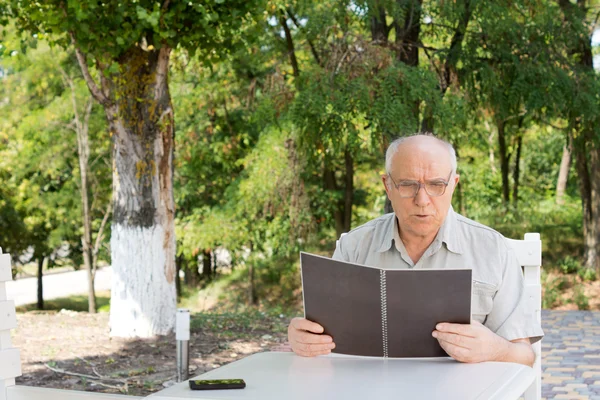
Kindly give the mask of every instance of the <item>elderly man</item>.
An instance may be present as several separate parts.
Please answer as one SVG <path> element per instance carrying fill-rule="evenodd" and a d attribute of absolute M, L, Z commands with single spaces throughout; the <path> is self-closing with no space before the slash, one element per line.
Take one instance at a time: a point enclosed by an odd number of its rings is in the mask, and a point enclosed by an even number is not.
<path fill-rule="evenodd" d="M 452 195 L 459 180 L 455 151 L 449 143 L 429 135 L 417 135 L 398 139 L 391 143 L 386 153 L 386 174 L 382 176 L 383 183 L 394 210 L 394 214 L 388 214 L 364 224 L 341 237 L 332 258 L 349 262 L 386 268 L 473 268 L 472 324 L 439 323 L 432 334 L 450 356 L 462 362 L 503 361 L 533 365 L 536 358 L 530 344 L 541 339 L 543 333 L 524 297 L 524 285 L 521 269 L 514 254 L 501 234 L 454 212 L 451 206 Z M 330 336 L 324 335 L 322 326 L 303 318 L 294 318 L 288 328 L 288 337 L 293 351 L 302 356 L 316 356 L 330 353 L 335 344 Z"/>

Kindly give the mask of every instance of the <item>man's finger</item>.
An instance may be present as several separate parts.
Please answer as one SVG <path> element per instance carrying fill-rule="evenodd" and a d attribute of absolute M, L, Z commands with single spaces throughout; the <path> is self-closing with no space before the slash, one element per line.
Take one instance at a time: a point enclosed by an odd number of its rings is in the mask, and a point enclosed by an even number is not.
<path fill-rule="evenodd" d="M 464 348 L 442 340 L 438 340 L 440 345 L 450 356 L 458 361 L 464 362 L 468 360 L 467 358 L 470 354 L 469 350 Z"/>
<path fill-rule="evenodd" d="M 443 332 L 458 334 L 464 336 L 472 337 L 476 337 L 476 333 L 474 331 L 474 327 L 469 324 L 462 324 L 444 323 L 440 323 L 436 325 L 436 330 Z"/>
<path fill-rule="evenodd" d="M 300 343 L 313 344 L 324 344 L 333 342 L 332 337 L 328 335 L 318 335 L 303 331 L 298 331 L 294 337 L 295 341 Z"/>
<path fill-rule="evenodd" d="M 321 352 L 327 350 L 331 350 L 335 348 L 335 344 L 331 343 L 325 344 L 311 344 L 297 343 L 295 344 L 294 345 L 294 350 L 304 353 L 310 353 Z"/>
<path fill-rule="evenodd" d="M 331 353 L 331 350 L 322 350 L 324 351 L 312 352 L 296 352 L 296 354 L 297 354 L 304 357 L 312 357 L 322 355 L 326 355 Z"/>
<path fill-rule="evenodd" d="M 323 333 L 324 329 L 322 326 L 314 322 L 308 320 L 304 318 L 294 318 L 291 322 L 291 326 L 296 329 L 315 333 L 320 334 L 318 333 Z"/>
<path fill-rule="evenodd" d="M 431 335 L 439 340 L 447 342 L 457 346 L 469 349 L 473 347 L 473 338 L 452 333 L 443 332 L 439 331 L 434 331 Z"/>

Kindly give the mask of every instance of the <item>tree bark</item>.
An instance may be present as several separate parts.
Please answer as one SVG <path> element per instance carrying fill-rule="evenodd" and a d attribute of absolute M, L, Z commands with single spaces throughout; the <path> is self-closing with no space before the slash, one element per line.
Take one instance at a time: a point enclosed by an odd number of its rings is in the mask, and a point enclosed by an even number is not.
<path fill-rule="evenodd" d="M 464 8 L 457 25 L 454 31 L 444 64 L 441 73 L 439 86 L 440 92 L 440 97 L 443 99 L 447 90 L 451 85 L 453 81 L 457 79 L 456 74 L 456 67 L 462 52 L 462 43 L 466 34 L 469 23 L 473 14 L 475 4 L 471 4 L 471 0 L 463 0 Z M 422 122 L 421 132 L 434 132 L 434 117 L 432 105 L 426 105 Z"/>
<path fill-rule="evenodd" d="M 591 269 L 596 268 L 598 258 L 598 254 L 596 244 L 596 233 L 594 229 L 594 219 L 592 201 L 592 191 L 587 159 L 586 154 L 586 146 L 585 142 L 581 141 L 578 143 L 574 143 L 573 152 L 574 150 L 576 168 L 578 173 L 579 181 L 579 185 L 582 203 L 583 230 L 584 240 L 584 253 L 585 267 Z"/>
<path fill-rule="evenodd" d="M 371 4 L 373 10 L 371 14 L 370 26 L 371 30 L 371 37 L 373 42 L 377 43 L 381 45 L 386 45 L 388 41 L 389 29 L 387 25 L 386 16 L 386 11 L 385 7 L 380 0 L 376 0 Z"/>
<path fill-rule="evenodd" d="M 586 268 L 595 269 L 597 273 L 600 273 L 600 149 L 596 142 L 590 152 L 591 200 L 592 219 L 589 221 L 591 234 L 593 237 L 590 247 L 593 247 L 593 251 L 588 250 L 593 254 L 586 262 Z"/>
<path fill-rule="evenodd" d="M 523 138 L 521 133 L 517 133 L 517 139 L 516 150 L 514 163 L 513 176 L 513 185 L 512 202 L 515 209 L 516 210 L 518 206 L 518 196 L 520 180 L 520 163 L 522 147 L 522 140 Z"/>
<path fill-rule="evenodd" d="M 202 272 L 202 277 L 209 280 L 212 279 L 213 275 L 212 270 L 212 253 L 209 248 L 203 251 L 202 259 L 203 257 L 202 263 L 203 267 Z"/>
<path fill-rule="evenodd" d="M 176 272 L 175 276 L 176 288 L 176 294 L 178 302 L 179 300 L 182 296 L 182 287 L 181 283 L 180 272 L 182 268 L 182 263 L 184 259 L 184 255 L 182 254 L 176 257 Z"/>
<path fill-rule="evenodd" d="M 327 157 L 324 162 L 323 181 L 324 179 L 324 189 L 331 192 L 335 194 L 334 198 L 336 199 L 332 205 L 334 220 L 336 231 L 336 236 L 339 238 L 341 234 L 345 232 L 345 217 L 343 208 L 344 200 L 337 197 L 338 192 L 339 188 L 336 181 L 335 172 L 331 169 L 329 161 L 328 162 Z"/>
<path fill-rule="evenodd" d="M 299 77 L 299 69 L 298 62 L 296 57 L 294 45 L 291 33 L 286 19 L 285 14 L 282 14 L 280 18 L 280 24 L 284 30 L 286 41 L 288 56 L 290 58 L 290 62 L 292 66 L 293 72 L 294 77 Z"/>
<path fill-rule="evenodd" d="M 37 310 L 44 310 L 43 286 L 43 267 L 44 261 L 46 257 L 40 256 L 37 260 L 38 264 L 37 275 Z"/>
<path fill-rule="evenodd" d="M 505 121 L 500 118 L 496 119 L 496 123 L 498 134 L 499 151 L 500 155 L 501 164 L 502 186 L 503 203 L 508 206 L 510 199 L 509 173 L 509 169 L 510 155 L 507 154 L 507 150 L 505 132 Z"/>
<path fill-rule="evenodd" d="M 82 244 L 82 253 L 85 267 L 87 271 L 88 281 L 88 312 L 93 314 L 97 312 L 96 298 L 94 284 L 97 265 L 97 255 L 99 242 L 95 248 L 92 247 L 92 219 L 88 192 L 90 191 L 88 178 L 90 149 L 89 140 L 89 119 L 91 114 L 93 103 L 93 98 L 89 98 L 84 111 L 83 120 L 80 116 L 73 79 L 59 66 L 63 79 L 65 85 L 70 89 L 72 106 L 74 114 L 73 124 L 77 139 L 78 149 L 78 157 L 80 172 L 80 186 L 82 210 L 82 223 L 84 230 L 81 240 Z M 102 232 L 107 221 L 103 220 L 97 238 L 101 240 Z"/>
<path fill-rule="evenodd" d="M 96 62 L 100 69 L 101 90 L 96 84 L 87 70 L 85 55 L 76 49 L 77 57 L 91 92 L 96 100 L 103 104 L 113 140 L 113 216 L 111 246 L 111 253 L 113 272 L 110 319 L 111 336 L 128 337 L 150 337 L 171 332 L 174 326 L 176 309 L 175 264 L 175 250 L 173 181 L 174 120 L 168 84 L 168 66 L 171 49 L 164 44 L 160 49 L 146 51 L 136 46 L 131 48 L 118 59 L 119 73 L 113 81 L 103 73 L 101 64 Z"/>
<path fill-rule="evenodd" d="M 396 56 L 397 60 L 410 66 L 418 66 L 419 56 L 419 50 L 418 46 L 421 27 L 421 18 L 422 0 L 396 0 L 398 6 L 402 9 L 403 21 L 394 20 L 393 24 L 396 34 L 395 42 L 396 50 Z"/>
<path fill-rule="evenodd" d="M 560 205 L 564 205 L 564 194 L 565 194 L 568 181 L 568 177 L 571 164 L 571 159 L 572 147 L 569 139 L 569 142 L 563 146 L 563 151 L 559 171 L 557 182 L 556 191 L 556 204 Z"/>
<path fill-rule="evenodd" d="M 90 211 L 88 193 L 89 193 L 88 180 L 89 142 L 89 118 L 92 103 L 91 100 L 86 108 L 83 124 L 80 120 L 76 110 L 76 132 L 77 136 L 81 186 L 82 215 L 84 231 L 82 238 L 82 247 L 84 264 L 87 271 L 88 281 L 88 313 L 97 313 L 97 308 L 94 284 L 95 278 L 95 265 L 91 262 L 94 258 L 92 252 L 92 220 Z M 74 89 L 72 86 L 72 96 L 74 109 L 77 110 Z"/>
<path fill-rule="evenodd" d="M 256 292 L 255 281 L 255 273 L 254 262 L 251 258 L 248 262 L 248 279 L 249 283 L 248 290 L 248 303 L 251 305 L 258 305 L 258 297 Z M 251 254 L 253 253 L 254 249 L 254 245 L 251 241 L 249 246 Z"/>
<path fill-rule="evenodd" d="M 345 149 L 345 185 L 344 208 L 344 219 L 343 228 L 344 232 L 349 232 L 351 228 L 353 199 L 354 189 L 353 183 L 354 171 L 353 159 L 349 149 Z"/>
<path fill-rule="evenodd" d="M 595 140 L 595 135 L 589 121 L 582 118 L 581 113 L 575 110 L 569 114 L 569 125 L 571 130 L 577 131 L 578 135 L 574 136 L 569 131 L 569 138 L 572 143 L 582 200 L 585 268 L 594 269 L 600 273 L 600 228 L 599 224 L 600 214 L 600 160 L 599 145 Z M 573 35 L 578 39 L 569 51 L 578 61 L 578 68 L 574 69 L 576 79 L 581 80 L 589 79 L 589 75 L 594 74 L 592 49 L 591 44 L 592 30 L 584 33 L 575 31 Z M 565 26 L 574 26 L 573 22 L 581 22 L 586 26 L 585 21 L 587 17 L 589 3 L 584 0 L 580 0 L 575 4 L 567 0 L 558 0 L 558 4 L 563 12 Z M 589 164 L 586 156 L 589 152 Z"/>

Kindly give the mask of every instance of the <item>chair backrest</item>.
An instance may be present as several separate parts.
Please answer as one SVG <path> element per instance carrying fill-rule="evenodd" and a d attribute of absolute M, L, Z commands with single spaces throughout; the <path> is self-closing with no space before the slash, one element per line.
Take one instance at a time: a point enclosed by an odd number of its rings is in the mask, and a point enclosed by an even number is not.
<path fill-rule="evenodd" d="M 541 295 L 541 276 L 542 245 L 539 233 L 526 233 L 523 240 L 506 239 L 515 252 L 518 260 L 524 271 L 525 291 L 525 295 L 531 307 L 535 312 L 536 321 L 541 324 L 541 308 L 542 304 Z M 522 397 L 526 400 L 541 400 L 541 377 L 542 371 L 541 364 L 542 360 L 541 345 L 541 340 L 532 345 L 536 358 L 534 369 L 536 376 L 535 380 Z"/>
<path fill-rule="evenodd" d="M 7 387 L 14 385 L 16 377 L 21 375 L 20 353 L 18 349 L 12 347 L 10 331 L 17 326 L 15 306 L 14 302 L 7 299 L 6 282 L 12 281 L 11 260 L 9 254 L 2 254 L 2 250 L 0 247 L 0 361 L 0 400 L 7 400 Z"/>

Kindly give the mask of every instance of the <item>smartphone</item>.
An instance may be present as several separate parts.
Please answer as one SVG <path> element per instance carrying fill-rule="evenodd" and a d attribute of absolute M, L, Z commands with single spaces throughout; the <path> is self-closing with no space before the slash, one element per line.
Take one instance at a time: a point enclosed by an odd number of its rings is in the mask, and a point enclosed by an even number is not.
<path fill-rule="evenodd" d="M 243 379 L 218 379 L 214 380 L 189 380 L 190 390 L 209 390 L 232 389 L 243 389 L 246 385 Z"/>

